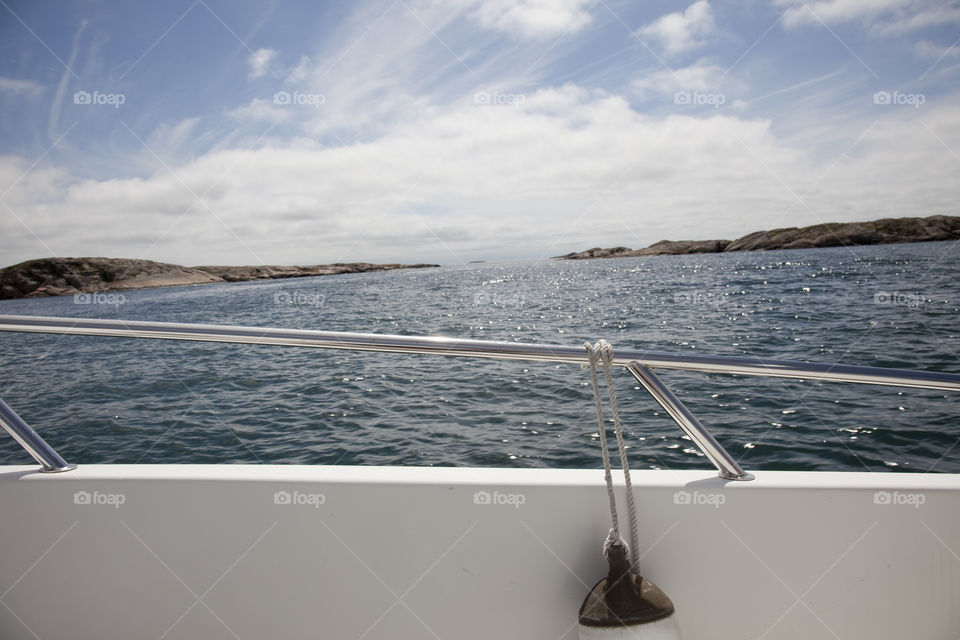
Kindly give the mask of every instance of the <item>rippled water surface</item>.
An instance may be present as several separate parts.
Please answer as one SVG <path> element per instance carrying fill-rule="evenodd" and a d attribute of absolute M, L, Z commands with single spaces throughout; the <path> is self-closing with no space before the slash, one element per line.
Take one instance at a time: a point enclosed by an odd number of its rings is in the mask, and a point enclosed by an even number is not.
<path fill-rule="evenodd" d="M 815 361 L 960 372 L 960 247 L 948 242 L 870 247 L 601 260 L 504 263 L 124 292 L 121 304 L 77 304 L 72 297 L 0 301 L 0 313 L 190 322 L 426 335 L 577 345 L 604 337 L 617 346 L 722 355 L 742 354 Z M 257 463 L 433 465 L 578 468 L 600 466 L 588 376 L 578 366 L 225 344 L 0 333 L 1 396 L 70 461 L 82 463 Z M 661 375 L 746 469 L 960 472 L 960 394 L 844 384 L 665 372 Z M 710 465 L 625 371 L 616 380 L 633 462 L 639 468 L 702 468 Z M 0 461 L 7 464 L 31 461 L 15 442 L 0 433 Z"/>

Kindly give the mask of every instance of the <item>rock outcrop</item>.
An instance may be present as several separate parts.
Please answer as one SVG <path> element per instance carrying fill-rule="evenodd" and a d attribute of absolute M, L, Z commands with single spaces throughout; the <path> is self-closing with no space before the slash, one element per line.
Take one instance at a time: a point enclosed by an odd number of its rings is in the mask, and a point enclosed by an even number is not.
<path fill-rule="evenodd" d="M 578 259 L 707 253 L 848 246 L 953 240 L 960 239 L 960 217 L 946 216 L 932 216 L 925 218 L 889 218 L 866 222 L 818 224 L 802 228 L 787 228 L 754 232 L 735 240 L 675 241 L 662 240 L 646 248 L 634 250 L 624 247 L 617 247 L 608 249 L 594 248 L 557 257 L 561 259 Z"/>
<path fill-rule="evenodd" d="M 142 288 L 218 282 L 223 280 L 207 272 L 177 265 L 133 259 L 80 258 L 50 258 L 27 261 L 0 270 L 0 299 L 41 296 L 49 296 Z"/>
<path fill-rule="evenodd" d="M 327 265 L 297 266 L 200 266 L 194 268 L 215 276 L 227 282 L 232 282 L 268 279 L 277 279 L 366 272 L 410 268 L 423 268 L 440 266 L 433 264 L 412 264 L 408 265 L 395 263 L 384 264 L 362 263 L 335 263 Z"/>
<path fill-rule="evenodd" d="M 562 259 L 583 259 L 600 258 L 627 257 L 635 255 L 635 251 L 625 247 L 604 248 L 596 247 L 580 252 L 571 253 L 561 256 L 556 257 Z"/>
<path fill-rule="evenodd" d="M 716 253 L 724 251 L 731 241 L 725 240 L 685 241 L 676 241 L 662 240 L 646 248 L 634 251 L 632 255 L 669 255 L 686 254 L 709 253 Z"/>
<path fill-rule="evenodd" d="M 830 223 L 800 228 L 787 228 L 751 233 L 730 243 L 725 251 L 744 251 L 886 244 L 949 240 L 960 239 L 960 217 L 932 216 L 927 218 L 890 218 L 867 222 L 841 223 Z"/>
<path fill-rule="evenodd" d="M 409 265 L 395 264 L 347 263 L 307 266 L 217 266 L 189 267 L 146 260 L 93 257 L 89 258 L 50 258 L 26 261 L 0 270 L 0 299 L 63 295 L 173 286 L 324 275 L 409 268 L 435 267 L 439 265 L 421 264 Z"/>

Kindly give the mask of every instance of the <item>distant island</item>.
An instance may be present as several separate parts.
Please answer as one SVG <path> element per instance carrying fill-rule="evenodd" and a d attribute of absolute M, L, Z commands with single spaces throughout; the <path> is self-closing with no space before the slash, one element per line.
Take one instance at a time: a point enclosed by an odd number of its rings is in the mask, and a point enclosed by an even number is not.
<path fill-rule="evenodd" d="M 706 240 L 678 241 L 662 240 L 642 249 L 631 249 L 626 247 L 596 248 L 555 257 L 559 259 L 583 259 L 729 252 L 738 251 L 755 251 L 923 242 L 960 239 L 960 217 L 938 215 L 924 218 L 911 217 L 882 219 L 868 222 L 828 223 L 799 228 L 787 228 L 753 232 L 735 240 Z"/>
<path fill-rule="evenodd" d="M 0 299 L 65 295 L 200 284 L 303 277 L 412 268 L 438 267 L 433 264 L 399 264 L 343 263 L 307 266 L 210 266 L 188 267 L 139 259 L 89 258 L 49 258 L 26 261 L 0 270 Z"/>

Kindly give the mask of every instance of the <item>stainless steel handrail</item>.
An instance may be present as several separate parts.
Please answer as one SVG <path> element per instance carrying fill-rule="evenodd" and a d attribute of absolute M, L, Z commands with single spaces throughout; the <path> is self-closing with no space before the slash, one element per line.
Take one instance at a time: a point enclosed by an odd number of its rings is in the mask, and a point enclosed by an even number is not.
<path fill-rule="evenodd" d="M 531 360 L 586 364 L 586 351 L 580 346 L 502 342 L 440 337 L 430 337 L 194 324 L 53 317 L 0 315 L 0 331 L 186 340 L 407 353 Z M 635 360 L 649 368 L 846 382 L 955 391 L 960 391 L 960 374 L 943 373 L 890 368 L 868 367 L 734 356 L 708 356 L 619 348 L 613 354 L 614 365 L 626 366 Z"/>
<path fill-rule="evenodd" d="M 0 424 L 42 467 L 42 472 L 62 472 L 75 469 L 76 465 L 68 463 L 51 447 L 17 414 L 4 402 L 0 399 Z"/>
<path fill-rule="evenodd" d="M 542 344 L 502 342 L 436 337 L 413 336 L 157 322 L 30 316 L 0 315 L 0 331 L 238 343 L 439 355 L 546 361 L 581 364 L 587 364 L 587 353 L 582 347 Z M 653 368 L 703 372 L 859 383 L 952 391 L 960 391 L 960 374 L 882 368 L 731 356 L 706 356 L 620 348 L 613 351 L 613 363 L 627 368 L 709 458 L 724 478 L 743 480 L 751 478 L 653 372 Z"/>

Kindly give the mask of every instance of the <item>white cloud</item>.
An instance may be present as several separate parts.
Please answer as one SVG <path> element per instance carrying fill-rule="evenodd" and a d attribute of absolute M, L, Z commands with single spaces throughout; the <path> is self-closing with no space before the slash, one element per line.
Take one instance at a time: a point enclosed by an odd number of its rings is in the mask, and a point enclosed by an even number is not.
<path fill-rule="evenodd" d="M 739 99 L 734 101 L 732 105 L 735 109 L 744 109 L 750 106 L 776 96 L 793 93 L 800 89 L 804 89 L 814 85 L 819 84 L 840 76 L 845 71 L 841 68 L 829 73 L 786 86 L 778 88 L 758 96 L 754 96 L 748 99 Z"/>
<path fill-rule="evenodd" d="M 474 17 L 483 25 L 489 28 L 494 28 L 517 35 L 535 38 L 560 35 L 566 32 L 575 32 L 591 22 L 591 17 L 586 8 L 591 0 L 484 0 L 474 13 Z"/>
<path fill-rule="evenodd" d="M 904 11 L 896 13 L 888 19 L 877 21 L 871 28 L 871 32 L 878 35 L 900 35 L 933 26 L 945 24 L 960 25 L 960 2 L 946 2 L 940 6 L 912 11 Z"/>
<path fill-rule="evenodd" d="M 181 147 L 187 146 L 198 137 L 196 130 L 200 121 L 200 117 L 192 117 L 180 121 L 174 124 L 163 123 L 158 126 L 150 136 L 149 145 L 150 149 L 161 154 L 176 154 Z"/>
<path fill-rule="evenodd" d="M 715 26 L 712 9 L 708 0 L 699 0 L 682 11 L 664 15 L 653 22 L 640 28 L 637 33 L 640 37 L 656 40 L 668 55 L 679 54 L 698 47 L 703 44 L 705 38 L 715 32 Z"/>
<path fill-rule="evenodd" d="M 939 60 L 943 58 L 951 58 L 960 56 L 960 46 L 955 45 L 951 46 L 941 46 L 929 41 L 920 41 L 914 44 L 914 51 L 919 57 Z"/>
<path fill-rule="evenodd" d="M 917 0 L 821 0 L 817 2 L 796 4 L 793 0 L 777 0 L 776 4 L 789 8 L 784 12 L 783 25 L 788 28 L 821 24 L 837 24 L 857 21 L 869 25 L 871 33 L 879 35 L 897 35 L 936 25 L 960 22 L 960 4 L 955 0 L 946 0 L 935 5 Z"/>
<path fill-rule="evenodd" d="M 63 184 L 71 178 L 66 170 L 40 166 L 31 167 L 31 163 L 22 158 L 8 155 L 0 157 L 0 193 L 4 193 L 3 199 L 5 203 L 13 208 L 43 206 L 52 199 L 57 198 Z"/>
<path fill-rule="evenodd" d="M 235 120 L 246 122 L 260 122 L 265 121 L 279 123 L 287 121 L 292 117 L 293 106 L 277 104 L 276 98 L 267 99 L 261 98 L 256 98 L 246 105 L 229 110 L 226 114 Z"/>
<path fill-rule="evenodd" d="M 958 195 L 954 159 L 944 147 L 960 148 L 960 107 L 876 110 L 879 120 L 835 167 L 833 158 L 818 159 L 812 151 L 785 142 L 773 133 L 770 122 L 718 114 L 703 118 L 681 115 L 653 118 L 632 110 L 624 98 L 571 86 L 531 93 L 520 106 L 462 104 L 398 124 L 375 140 L 332 146 L 304 140 L 249 150 L 241 148 L 211 152 L 185 164 L 143 178 L 71 181 L 59 176 L 22 182 L 5 199 L 56 254 L 138 255 L 181 263 L 307 263 L 364 260 L 457 262 L 478 259 L 549 256 L 598 244 L 644 246 L 662 238 L 734 237 L 756 229 L 828 221 L 953 212 Z M 0 236 L 0 251 L 10 263 L 50 252 L 8 218 Z M 832 132 L 854 143 L 861 131 Z M 795 194 L 803 194 L 804 204 L 795 204 Z"/>
<path fill-rule="evenodd" d="M 828 23 L 836 23 L 859 19 L 869 18 L 888 11 L 892 8 L 909 4 L 913 0 L 822 0 L 818 2 L 796 4 L 791 0 L 779 0 L 778 5 L 793 5 L 784 13 L 783 24 L 787 27 L 793 27 L 808 24 L 815 24 L 819 22 L 818 18 Z"/>
<path fill-rule="evenodd" d="M 33 96 L 37 95 L 43 91 L 44 87 L 36 82 L 25 80 L 16 79 L 4 77 L 0 77 L 0 92 L 6 92 L 21 95 Z"/>
<path fill-rule="evenodd" d="M 703 92 L 716 89 L 725 71 L 722 67 L 710 63 L 702 59 L 691 65 L 673 70 L 662 69 L 652 72 L 643 74 L 632 83 L 632 87 L 642 99 L 660 96 L 671 96 L 680 91 L 698 91 Z"/>
<path fill-rule="evenodd" d="M 87 20 L 82 20 L 75 33 L 71 53 L 61 74 L 49 112 L 48 119 L 47 133 L 51 142 L 58 139 L 61 133 L 59 129 L 59 118 L 69 86 L 73 76 L 70 70 L 76 64 L 81 38 L 87 25 Z"/>
<path fill-rule="evenodd" d="M 275 59 L 278 51 L 268 48 L 262 48 L 250 54 L 247 61 L 250 68 L 249 75 L 250 78 L 258 78 L 270 73 L 276 76 L 270 67 L 271 62 Z"/>
<path fill-rule="evenodd" d="M 301 56 L 297 66 L 288 73 L 286 80 L 286 82 L 295 85 L 302 83 L 308 79 L 312 66 L 311 59 L 307 56 Z"/>
<path fill-rule="evenodd" d="M 316 263 L 375 259 L 455 263 L 475 259 L 537 258 L 597 245 L 643 246 L 663 238 L 734 237 L 756 229 L 885 216 L 954 213 L 960 190 L 955 179 L 956 161 L 947 148 L 960 149 L 960 110 L 957 95 L 931 95 L 921 110 L 873 105 L 868 94 L 842 103 L 833 95 L 850 96 L 832 80 L 838 72 L 804 80 L 802 74 L 784 74 L 785 87 L 753 81 L 749 87 L 732 75 L 727 78 L 713 56 L 676 69 L 635 76 L 628 88 L 621 85 L 627 64 L 608 59 L 589 60 L 593 40 L 559 38 L 547 43 L 533 38 L 579 28 L 591 20 L 586 2 L 550 5 L 503 1 L 486 5 L 488 27 L 521 35 L 513 41 L 476 26 L 481 15 L 474 0 L 365 5 L 284 73 L 284 91 L 324 95 L 325 101 L 315 107 L 276 104 L 273 89 L 142 134 L 167 166 L 148 153 L 93 173 L 88 158 L 52 154 L 3 198 L 37 236 L 9 216 L 0 216 L 0 255 L 10 262 L 48 254 L 138 256 L 182 263 Z M 668 53 L 690 52 L 716 32 L 710 5 L 703 0 L 659 19 L 642 30 Z M 673 116 L 648 115 L 630 107 L 630 99 L 669 96 L 677 91 L 721 92 L 757 96 L 743 110 L 675 109 Z M 0 192 L 29 168 L 32 159 L 0 158 Z M 785 118 L 782 111 L 764 111 L 750 105 L 788 92 L 796 103 Z M 585 74 L 566 73 L 582 62 L 618 76 L 615 84 L 597 82 L 592 66 Z M 831 90 L 832 110 L 820 108 L 825 100 L 798 90 L 820 82 L 819 91 Z M 567 63 L 562 78 L 577 77 L 580 85 L 557 86 L 549 74 Z M 475 105 L 478 92 L 524 98 Z M 779 113 L 777 122 L 741 114 Z M 128 118 L 134 128 L 147 118 Z M 804 204 L 796 204 L 794 194 L 804 194 Z"/>

